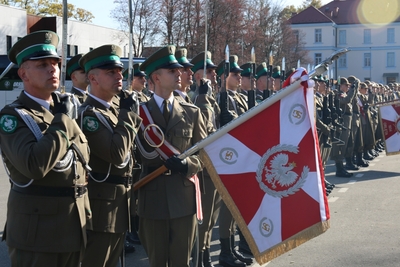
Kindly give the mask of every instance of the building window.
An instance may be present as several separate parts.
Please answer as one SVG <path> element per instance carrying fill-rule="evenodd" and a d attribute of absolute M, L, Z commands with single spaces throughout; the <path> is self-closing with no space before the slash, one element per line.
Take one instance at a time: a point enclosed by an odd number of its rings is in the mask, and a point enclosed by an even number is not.
<path fill-rule="evenodd" d="M 395 33 L 394 28 L 388 28 L 387 31 L 387 43 L 394 43 L 395 41 Z"/>
<path fill-rule="evenodd" d="M 294 38 L 295 36 L 296 44 L 300 43 L 299 42 L 299 31 L 298 30 L 294 30 L 293 32 Z"/>
<path fill-rule="evenodd" d="M 393 52 L 388 52 L 387 55 L 387 67 L 395 67 L 395 53 Z"/>
<path fill-rule="evenodd" d="M 71 45 L 67 44 L 67 57 L 71 57 Z"/>
<path fill-rule="evenodd" d="M 315 65 L 317 65 L 321 63 L 322 61 L 322 54 L 320 53 L 315 53 Z"/>
<path fill-rule="evenodd" d="M 12 45 L 12 36 L 8 36 L 7 34 L 6 39 L 6 50 L 7 52 L 11 49 Z"/>
<path fill-rule="evenodd" d="M 371 53 L 364 53 L 364 67 L 371 67 Z"/>
<path fill-rule="evenodd" d="M 74 55 L 77 55 L 78 53 L 78 46 L 76 45 L 74 45 Z"/>
<path fill-rule="evenodd" d="M 364 29 L 364 44 L 370 44 L 371 42 L 371 30 L 369 29 Z"/>
<path fill-rule="evenodd" d="M 339 30 L 339 44 L 343 45 L 346 44 L 346 30 Z"/>
<path fill-rule="evenodd" d="M 322 41 L 322 29 L 315 29 L 315 43 L 321 43 Z"/>
<path fill-rule="evenodd" d="M 347 68 L 347 54 L 345 54 L 341 56 L 340 55 L 339 60 L 338 67 L 341 68 Z"/>

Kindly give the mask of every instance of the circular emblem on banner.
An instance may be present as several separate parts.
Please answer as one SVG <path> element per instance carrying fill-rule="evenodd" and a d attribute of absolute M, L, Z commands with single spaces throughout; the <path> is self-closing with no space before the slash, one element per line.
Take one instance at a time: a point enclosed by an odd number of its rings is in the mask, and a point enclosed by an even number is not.
<path fill-rule="evenodd" d="M 395 126 L 398 133 L 400 133 L 400 117 L 397 117 L 395 122 Z"/>
<path fill-rule="evenodd" d="M 289 117 L 289 121 L 293 124 L 297 125 L 302 123 L 305 120 L 306 116 L 306 109 L 303 105 L 299 104 L 296 104 L 292 106 L 288 115 Z"/>
<path fill-rule="evenodd" d="M 298 153 L 298 147 L 291 145 L 284 145 L 280 144 L 267 150 L 260 160 L 256 174 L 256 178 L 262 190 L 273 197 L 280 197 L 278 198 L 286 197 L 297 192 L 304 184 L 309 171 L 309 166 L 304 166 L 301 173 L 295 161 L 291 161 L 291 156 Z"/>
<path fill-rule="evenodd" d="M 272 232 L 273 234 L 274 226 L 272 220 L 266 217 L 263 217 L 260 222 L 259 226 L 259 230 L 262 236 L 267 237 L 271 236 Z"/>
<path fill-rule="evenodd" d="M 227 164 L 234 164 L 236 163 L 238 158 L 238 154 L 236 150 L 232 148 L 224 148 L 220 150 L 219 156 L 221 160 L 222 161 Z"/>
<path fill-rule="evenodd" d="M 9 115 L 3 115 L 0 120 L 0 128 L 6 133 L 13 133 L 17 127 L 17 119 L 15 116 Z"/>
<path fill-rule="evenodd" d="M 88 131 L 91 132 L 97 131 L 99 127 L 99 122 L 97 118 L 89 116 L 88 116 L 84 118 L 83 123 L 84 128 Z"/>

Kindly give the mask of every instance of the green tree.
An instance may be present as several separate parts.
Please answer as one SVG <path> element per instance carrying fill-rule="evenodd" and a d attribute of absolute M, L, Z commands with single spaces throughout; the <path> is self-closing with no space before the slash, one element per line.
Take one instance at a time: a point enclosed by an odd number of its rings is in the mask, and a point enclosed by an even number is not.
<path fill-rule="evenodd" d="M 62 16 L 63 12 L 63 4 L 62 0 L 0 0 L 0 4 L 8 5 L 26 9 L 28 14 L 43 16 Z M 91 22 L 94 17 L 92 13 L 84 9 L 79 8 L 72 4 L 68 4 L 68 17 L 84 22 Z"/>

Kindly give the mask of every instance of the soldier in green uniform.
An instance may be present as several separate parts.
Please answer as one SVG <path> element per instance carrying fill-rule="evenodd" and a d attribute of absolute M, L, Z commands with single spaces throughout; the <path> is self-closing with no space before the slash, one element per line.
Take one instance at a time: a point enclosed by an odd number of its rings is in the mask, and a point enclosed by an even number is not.
<path fill-rule="evenodd" d="M 268 97 L 272 94 L 273 90 L 268 89 L 271 88 L 273 88 L 274 84 L 274 79 L 269 77 L 268 74 L 267 64 L 263 61 L 256 69 L 256 102 L 258 103 L 264 100 L 264 90 L 268 90 Z"/>
<path fill-rule="evenodd" d="M 182 160 L 173 155 L 184 151 L 207 136 L 205 124 L 200 109 L 193 105 L 183 101 L 178 101 L 173 95 L 173 91 L 181 86 L 181 66 L 175 58 L 175 46 L 169 45 L 159 50 L 146 59 L 141 66 L 141 70 L 145 71 L 154 86 L 154 95 L 149 101 L 141 105 L 141 115 L 148 124 L 143 124 L 138 136 L 137 141 L 142 163 L 142 178 L 164 165 L 168 170 L 158 176 L 153 180 L 139 188 L 138 213 L 140 218 L 139 235 L 143 246 L 148 256 L 151 267 L 168 266 L 189 266 L 190 257 L 195 237 L 196 221 L 196 210 L 200 214 L 198 192 L 195 187 L 198 182 L 196 174 L 203 168 L 198 155 L 192 155 Z M 150 131 L 163 132 L 164 138 L 155 136 L 144 136 L 143 129 L 148 126 Z M 154 146 L 160 144 L 160 148 L 156 150 Z M 159 130 L 155 127 L 151 125 L 157 125 Z"/>
<path fill-rule="evenodd" d="M 183 100 L 189 103 L 193 103 L 188 95 L 188 93 L 190 90 L 190 86 L 194 85 L 193 84 L 193 76 L 194 72 L 192 70 L 193 64 L 190 63 L 187 58 L 187 51 L 185 48 L 181 48 L 176 50 L 175 55 L 176 60 L 177 59 L 178 63 L 182 65 L 183 67 L 181 70 L 181 86 L 174 90 L 173 94 L 175 95 L 173 96 L 179 97 Z"/>
<path fill-rule="evenodd" d="M 146 102 L 151 98 L 146 94 L 144 92 L 146 81 L 146 75 L 142 70 L 141 72 L 140 67 L 141 63 L 137 63 L 133 65 L 133 77 L 131 86 L 133 91 L 137 92 L 139 103 Z"/>
<path fill-rule="evenodd" d="M 352 109 L 353 107 L 352 102 L 356 92 L 354 87 L 350 88 L 350 84 L 346 78 L 341 78 L 340 82 L 339 103 L 343 113 L 342 115 L 343 121 L 342 125 L 345 127 L 341 131 L 340 137 L 339 139 L 343 141 L 345 145 L 333 145 L 331 153 L 331 159 L 335 161 L 336 169 L 336 177 L 350 178 L 353 174 L 346 171 L 343 165 L 343 160 L 345 156 L 346 151 L 348 142 L 350 137 L 350 133 L 352 124 Z"/>
<path fill-rule="evenodd" d="M 79 64 L 79 60 L 82 58 L 83 54 L 78 54 L 70 59 L 67 64 L 67 73 L 70 77 L 72 82 L 72 85 L 71 92 L 81 104 L 86 100 L 88 92 L 88 86 L 89 84 L 86 75 L 85 71 L 81 68 Z"/>
<path fill-rule="evenodd" d="M 79 122 L 88 140 L 91 152 L 90 163 L 92 169 L 89 179 L 89 197 L 93 213 L 93 229 L 88 232 L 88 243 L 82 263 L 82 267 L 90 266 L 107 266 L 112 267 L 116 266 L 124 246 L 126 232 L 130 226 L 130 206 L 133 160 L 133 144 L 136 134 L 141 123 L 141 119 L 136 113 L 139 104 L 134 94 L 121 94 L 121 98 L 115 97 L 122 91 L 122 71 L 123 65 L 120 59 L 122 52 L 121 47 L 114 45 L 104 45 L 93 50 L 83 56 L 79 62 L 81 66 L 86 72 L 91 88 L 89 96 L 79 109 Z M 119 99 L 119 107 L 114 103 Z"/>
<path fill-rule="evenodd" d="M 211 53 L 207 51 L 206 58 L 206 62 L 204 62 L 205 56 L 205 52 L 201 52 L 190 61 L 193 65 L 194 76 L 196 80 L 196 91 L 198 94 L 194 99 L 194 104 L 200 108 L 207 124 L 207 130 L 208 134 L 214 132 L 219 126 L 219 120 L 220 110 L 218 105 L 212 94 L 212 80 L 216 80 L 216 74 L 215 70 L 217 66 L 211 61 Z M 199 232 L 198 236 L 199 242 L 199 249 L 198 266 L 211 267 L 213 266 L 210 254 L 212 231 L 217 221 L 219 213 L 221 199 L 212 181 L 207 169 L 203 169 L 199 174 L 201 190 L 202 205 L 203 213 L 203 223 L 199 225 Z M 206 65 L 206 79 L 203 78 L 204 74 L 204 65 Z"/>
<path fill-rule="evenodd" d="M 11 186 L 7 206 L 7 222 L 3 237 L 6 241 L 12 266 L 31 267 L 47 266 L 78 267 L 86 242 L 86 226 L 90 224 L 90 207 L 88 201 L 86 184 L 89 156 L 88 144 L 86 138 L 75 121 L 77 113 L 72 101 L 73 95 L 55 93 L 59 85 L 59 57 L 56 50 L 59 40 L 57 34 L 51 31 L 38 31 L 25 36 L 12 47 L 8 54 L 10 61 L 19 66 L 18 73 L 24 85 L 24 89 L 17 100 L 3 108 L 0 113 L 0 135 L 2 156 L 10 176 Z"/>
<path fill-rule="evenodd" d="M 223 266 L 231 266 L 236 267 L 245 266 L 252 263 L 252 259 L 245 257 L 239 252 L 234 249 L 236 225 L 231 213 L 224 202 L 222 202 L 220 210 L 219 225 L 219 232 L 221 247 L 221 251 L 219 257 L 219 264 Z M 242 70 L 237 63 L 239 58 L 235 55 L 229 56 L 230 66 L 229 74 L 226 78 L 226 88 L 228 96 L 228 110 L 230 111 L 234 118 L 239 116 L 248 110 L 247 102 L 245 98 L 237 92 L 239 90 L 241 83 L 241 76 L 240 74 Z"/>

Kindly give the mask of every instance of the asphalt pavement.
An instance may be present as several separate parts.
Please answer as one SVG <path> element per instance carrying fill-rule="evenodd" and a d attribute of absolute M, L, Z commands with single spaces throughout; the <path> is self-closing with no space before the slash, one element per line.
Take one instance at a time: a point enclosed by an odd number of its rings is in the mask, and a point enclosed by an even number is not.
<path fill-rule="evenodd" d="M 326 169 L 326 179 L 337 185 L 328 198 L 330 210 L 330 229 L 323 234 L 282 255 L 263 266 L 274 267 L 353 267 L 391 267 L 400 266 L 400 214 L 399 210 L 400 198 L 400 155 L 387 156 L 382 153 L 379 157 L 370 162 L 370 166 L 354 172 L 353 178 L 338 178 L 334 176 L 335 168 L 332 162 L 328 162 Z M 0 236 L 4 225 L 6 217 L 6 205 L 9 189 L 8 178 L 2 166 L 0 166 Z M 136 244 L 136 251 L 126 255 L 125 267 L 149 267 L 148 260 L 142 246 Z M 213 263 L 217 267 L 219 251 L 218 230 L 218 224 L 214 230 L 211 252 Z M 0 242 L 0 267 L 6 267 L 10 265 L 5 242 Z M 255 262 L 252 266 L 259 267 Z"/>

